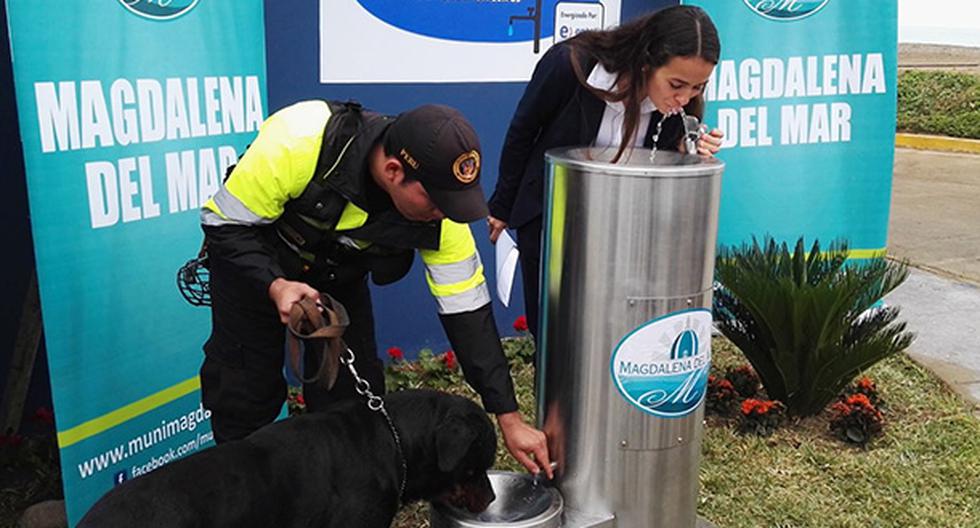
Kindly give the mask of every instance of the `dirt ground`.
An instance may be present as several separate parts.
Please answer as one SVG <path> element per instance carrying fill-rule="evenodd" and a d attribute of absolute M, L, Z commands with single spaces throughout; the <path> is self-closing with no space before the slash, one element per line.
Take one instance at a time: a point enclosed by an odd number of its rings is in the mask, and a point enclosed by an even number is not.
<path fill-rule="evenodd" d="M 968 71 L 980 74 L 980 48 L 960 46 L 925 44 L 900 43 L 898 52 L 899 56 L 898 62 L 900 70 L 911 69 L 940 69 L 945 70 Z"/>

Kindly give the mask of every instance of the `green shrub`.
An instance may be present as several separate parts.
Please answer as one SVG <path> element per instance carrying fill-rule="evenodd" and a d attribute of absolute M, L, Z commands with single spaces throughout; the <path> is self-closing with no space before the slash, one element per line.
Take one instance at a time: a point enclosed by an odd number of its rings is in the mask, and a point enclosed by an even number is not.
<path fill-rule="evenodd" d="M 940 71 L 905 71 L 900 74 L 898 80 L 898 91 L 897 128 L 901 131 L 980 139 L 980 77 L 968 73 Z"/>
<path fill-rule="evenodd" d="M 883 359 L 908 347 L 914 337 L 905 330 L 905 323 L 893 323 L 900 312 L 895 306 L 868 310 L 907 278 L 907 265 L 880 258 L 848 263 L 846 242 L 832 244 L 829 251 L 821 252 L 819 242 L 814 243 L 809 253 L 805 252 L 803 237 L 798 240 L 792 254 L 785 243 L 778 244 L 768 236 L 761 247 L 758 242 L 720 250 L 716 265 L 716 277 L 719 283 L 714 295 L 714 312 L 721 332 L 742 351 L 760 378 L 769 397 L 784 402 L 790 415 L 808 416 L 819 413 L 857 374 Z"/>

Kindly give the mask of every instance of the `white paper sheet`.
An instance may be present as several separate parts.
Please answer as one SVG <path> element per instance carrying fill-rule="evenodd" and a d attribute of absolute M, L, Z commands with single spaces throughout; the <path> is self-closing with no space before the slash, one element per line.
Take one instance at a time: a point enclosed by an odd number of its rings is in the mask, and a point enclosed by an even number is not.
<path fill-rule="evenodd" d="M 518 260 L 519 252 L 514 241 L 506 230 L 503 230 L 497 240 L 496 245 L 496 267 L 497 291 L 498 297 L 504 306 L 508 306 L 512 288 Z"/>

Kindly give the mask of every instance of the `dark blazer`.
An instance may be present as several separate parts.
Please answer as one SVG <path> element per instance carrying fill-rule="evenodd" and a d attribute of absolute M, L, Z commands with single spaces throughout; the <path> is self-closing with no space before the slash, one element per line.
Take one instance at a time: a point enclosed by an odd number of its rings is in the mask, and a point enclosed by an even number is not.
<path fill-rule="evenodd" d="M 491 215 L 508 223 L 511 228 L 519 227 L 540 216 L 543 206 L 544 154 L 547 150 L 558 147 L 591 145 L 598 133 L 606 103 L 588 90 L 578 79 L 574 71 L 570 46 L 565 42 L 551 47 L 538 62 L 511 121 L 502 151 L 497 184 L 488 205 Z M 665 120 L 658 142 L 658 149 L 677 150 L 682 134 L 680 119 Z M 649 128 L 644 136 L 644 147 L 652 148 L 652 135 L 661 114 L 655 110 L 651 118 Z M 587 74 L 594 67 L 596 60 L 583 61 L 582 71 Z"/>

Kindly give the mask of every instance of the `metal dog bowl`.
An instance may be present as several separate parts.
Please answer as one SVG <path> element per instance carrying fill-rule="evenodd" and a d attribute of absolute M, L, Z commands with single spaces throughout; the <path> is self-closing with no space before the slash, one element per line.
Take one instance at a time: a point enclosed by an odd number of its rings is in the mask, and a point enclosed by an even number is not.
<path fill-rule="evenodd" d="M 433 504 L 430 510 L 430 520 L 432 528 L 559 528 L 563 506 L 563 500 L 557 489 L 544 483 L 544 481 L 538 482 L 529 474 L 499 471 L 488 471 L 488 475 L 496 497 L 486 511 L 476 514 L 450 506 Z"/>

